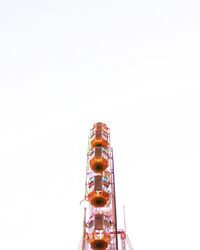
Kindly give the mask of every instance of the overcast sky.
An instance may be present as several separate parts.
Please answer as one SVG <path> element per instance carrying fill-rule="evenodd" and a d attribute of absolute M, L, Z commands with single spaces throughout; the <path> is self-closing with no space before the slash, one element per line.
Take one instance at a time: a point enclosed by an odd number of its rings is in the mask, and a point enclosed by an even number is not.
<path fill-rule="evenodd" d="M 141 1 L 121 0 L 28 0 L 0 0 L 0 250 L 76 250 L 81 239 L 83 211 L 79 203 L 84 196 L 84 189 L 88 133 L 94 122 L 103 121 L 111 128 L 111 141 L 114 151 L 119 228 L 123 227 L 122 205 L 126 205 L 127 232 L 135 250 L 200 250 L 200 244 L 200 110 L 200 2 L 196 0 Z"/>

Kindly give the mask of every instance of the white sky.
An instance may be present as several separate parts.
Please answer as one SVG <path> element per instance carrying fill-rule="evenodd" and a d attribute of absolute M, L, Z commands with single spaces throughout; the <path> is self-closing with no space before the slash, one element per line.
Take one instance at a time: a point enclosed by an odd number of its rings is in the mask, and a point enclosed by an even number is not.
<path fill-rule="evenodd" d="M 94 122 L 101 121 L 107 123 L 111 130 L 111 138 L 115 159 L 117 200 L 118 206 L 119 228 L 123 226 L 122 205 L 126 205 L 127 228 L 134 250 L 200 250 L 200 244 L 200 110 L 200 2 L 196 0 L 141 1 L 85 0 L 40 0 L 28 1 L 0 0 L 0 250 L 76 250 L 82 233 L 82 209 L 79 204 L 84 195 L 85 171 L 88 133 Z"/>

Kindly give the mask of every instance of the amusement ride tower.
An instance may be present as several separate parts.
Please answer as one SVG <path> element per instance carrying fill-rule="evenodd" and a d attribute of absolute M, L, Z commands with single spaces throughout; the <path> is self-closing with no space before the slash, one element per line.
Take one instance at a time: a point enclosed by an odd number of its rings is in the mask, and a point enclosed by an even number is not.
<path fill-rule="evenodd" d="M 103 123 L 100 122 L 93 125 L 93 127 L 90 131 L 88 143 L 87 165 L 86 170 L 85 196 L 84 200 L 88 202 L 88 210 L 85 206 L 84 210 L 83 235 L 79 249 L 82 250 L 126 250 L 127 245 L 131 250 L 133 249 L 127 236 L 125 230 L 118 230 L 117 225 L 116 203 L 115 186 L 115 177 L 114 168 L 113 151 L 110 144 L 110 129 Z M 121 248 L 118 247 L 118 235 L 120 235 L 121 243 Z"/>

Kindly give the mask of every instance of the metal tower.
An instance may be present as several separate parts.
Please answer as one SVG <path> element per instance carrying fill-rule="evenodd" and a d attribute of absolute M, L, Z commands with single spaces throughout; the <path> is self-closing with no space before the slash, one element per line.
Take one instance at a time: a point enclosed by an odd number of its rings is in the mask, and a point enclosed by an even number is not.
<path fill-rule="evenodd" d="M 114 166 L 113 151 L 110 144 L 110 129 L 103 123 L 98 123 L 94 124 L 89 134 L 87 160 L 85 191 L 85 196 L 84 200 L 88 202 L 88 208 L 84 207 L 83 235 L 79 249 L 84 250 L 126 250 L 127 245 L 131 250 L 133 249 L 127 236 L 125 230 L 118 230 L 117 225 L 116 200 L 115 189 L 115 179 Z M 118 235 L 121 240 L 121 247 L 118 246 Z"/>

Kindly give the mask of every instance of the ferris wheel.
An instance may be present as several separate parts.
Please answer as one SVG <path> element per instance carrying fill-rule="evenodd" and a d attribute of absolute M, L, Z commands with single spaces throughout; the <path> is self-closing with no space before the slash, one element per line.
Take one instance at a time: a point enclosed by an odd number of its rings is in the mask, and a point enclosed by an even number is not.
<path fill-rule="evenodd" d="M 83 234 L 78 250 L 124 250 L 128 249 L 133 250 L 132 246 L 126 233 L 126 229 L 122 230 L 117 228 L 116 196 L 115 189 L 115 181 L 114 164 L 113 151 L 110 142 L 110 129 L 103 123 L 99 122 L 94 124 L 89 134 L 88 143 L 87 164 L 86 171 L 85 194 L 84 201 L 87 201 L 87 206 L 84 207 Z M 118 243 L 119 238 L 121 242 L 120 247 Z"/>

